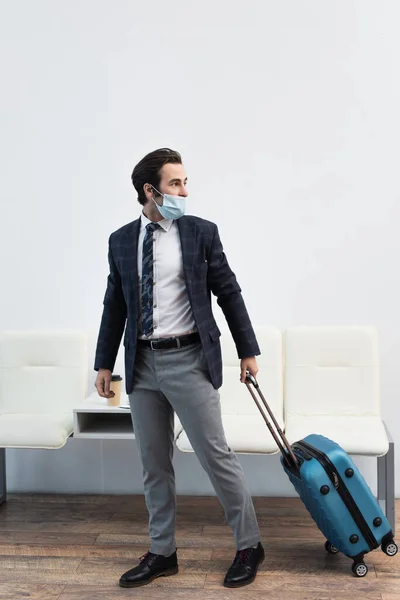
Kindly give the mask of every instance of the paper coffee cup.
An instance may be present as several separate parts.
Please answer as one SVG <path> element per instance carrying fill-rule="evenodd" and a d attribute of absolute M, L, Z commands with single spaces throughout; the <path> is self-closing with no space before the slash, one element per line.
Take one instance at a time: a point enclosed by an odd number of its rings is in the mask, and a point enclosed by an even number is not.
<path fill-rule="evenodd" d="M 122 377 L 119 375 L 112 375 L 112 378 L 110 384 L 110 391 L 114 391 L 114 397 L 108 398 L 107 397 L 107 402 L 108 406 L 120 406 L 121 386 Z"/>

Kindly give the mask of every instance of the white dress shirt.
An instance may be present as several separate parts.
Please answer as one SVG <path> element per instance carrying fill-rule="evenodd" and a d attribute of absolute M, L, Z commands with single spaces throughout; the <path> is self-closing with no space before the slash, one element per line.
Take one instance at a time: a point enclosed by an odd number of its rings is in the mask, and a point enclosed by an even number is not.
<path fill-rule="evenodd" d="M 185 284 L 183 269 L 182 253 L 179 232 L 176 222 L 171 219 L 164 219 L 158 222 L 161 227 L 153 232 L 153 264 L 154 268 L 153 277 L 154 284 L 153 291 L 153 334 L 148 337 L 141 335 L 141 290 L 143 243 L 146 232 L 146 225 L 151 222 L 142 212 L 138 246 L 138 269 L 139 283 L 138 287 L 139 299 L 139 339 L 152 339 L 182 335 L 194 332 L 196 328 Z"/>

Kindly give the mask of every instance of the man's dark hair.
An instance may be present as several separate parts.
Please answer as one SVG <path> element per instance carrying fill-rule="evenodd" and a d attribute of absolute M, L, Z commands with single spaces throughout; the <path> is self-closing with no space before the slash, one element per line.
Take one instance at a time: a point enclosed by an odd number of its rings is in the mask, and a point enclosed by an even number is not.
<path fill-rule="evenodd" d="M 161 178 L 160 172 L 163 166 L 169 163 L 182 164 L 181 155 L 176 151 L 166 148 L 161 148 L 146 155 L 134 168 L 131 177 L 132 182 L 138 194 L 138 201 L 141 205 L 145 205 L 146 199 L 143 189 L 144 184 L 148 183 L 158 189 Z"/>

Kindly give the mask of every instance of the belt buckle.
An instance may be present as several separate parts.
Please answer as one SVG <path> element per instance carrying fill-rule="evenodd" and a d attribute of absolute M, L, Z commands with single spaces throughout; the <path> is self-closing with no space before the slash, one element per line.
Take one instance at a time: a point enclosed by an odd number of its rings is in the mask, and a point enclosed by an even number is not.
<path fill-rule="evenodd" d="M 179 337 L 174 337 L 176 338 L 170 338 L 175 341 L 176 347 L 177 348 L 179 349 L 181 346 L 181 342 Z M 159 340 L 149 340 L 151 350 L 157 350 L 157 346 L 156 348 L 154 345 L 155 342 L 157 344 Z"/>

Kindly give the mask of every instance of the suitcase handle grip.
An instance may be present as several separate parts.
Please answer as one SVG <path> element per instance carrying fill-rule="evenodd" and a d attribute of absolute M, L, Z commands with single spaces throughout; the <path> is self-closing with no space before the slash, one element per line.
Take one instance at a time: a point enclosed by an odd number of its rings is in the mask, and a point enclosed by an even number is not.
<path fill-rule="evenodd" d="M 261 391 L 258 383 L 255 377 L 247 371 L 245 383 L 257 406 L 261 414 L 265 421 L 267 426 L 285 459 L 289 462 L 288 457 L 290 455 L 290 461 L 297 470 L 298 468 L 299 462 L 294 453 L 285 435 L 279 425 Z M 279 435 L 274 430 L 263 409 L 252 388 L 252 385 L 256 389 L 266 409 L 274 424 Z"/>
<path fill-rule="evenodd" d="M 253 385 L 257 390 L 259 387 L 258 382 L 257 382 L 255 377 L 247 371 L 246 374 L 246 383 L 248 382 L 253 384 Z"/>

